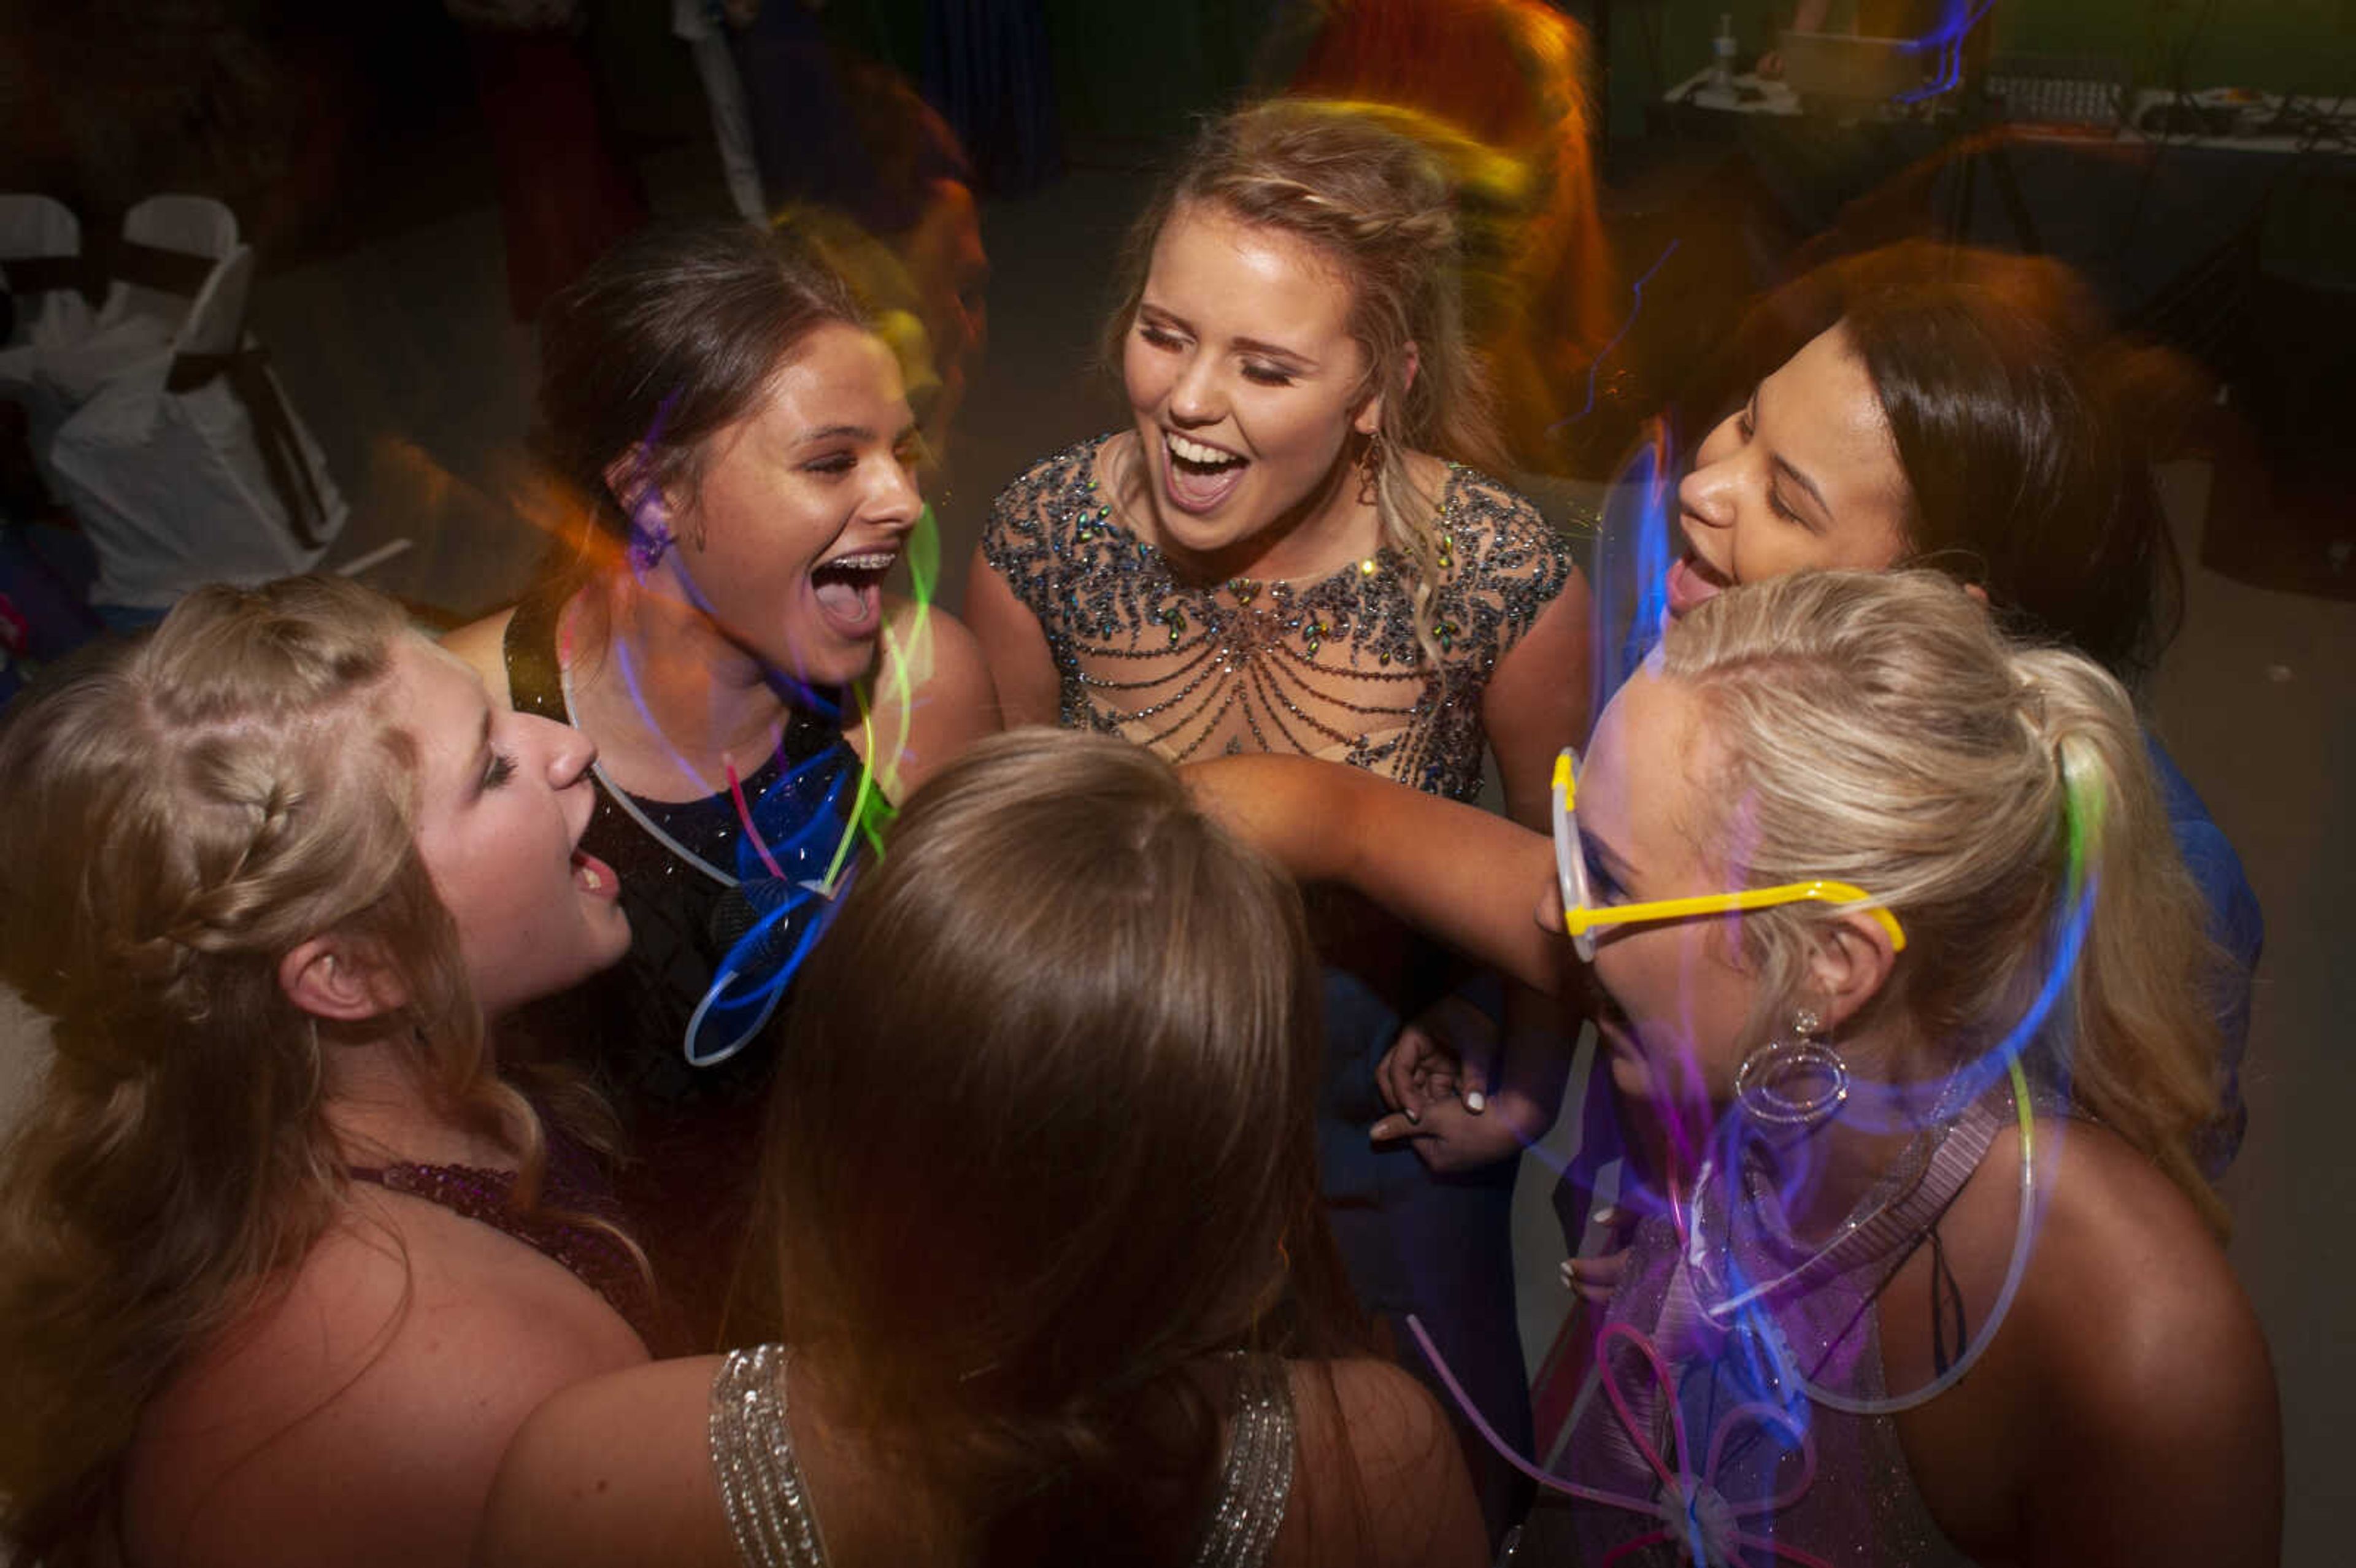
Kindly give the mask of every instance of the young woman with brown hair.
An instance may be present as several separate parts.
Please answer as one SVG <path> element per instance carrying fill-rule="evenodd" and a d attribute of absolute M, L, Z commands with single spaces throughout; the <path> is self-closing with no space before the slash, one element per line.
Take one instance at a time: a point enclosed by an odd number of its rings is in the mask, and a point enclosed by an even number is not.
<path fill-rule="evenodd" d="M 1319 1205 L 1311 1118 L 1316 1090 L 1316 974 L 1298 899 L 1280 871 L 1200 816 L 1166 763 L 1123 743 L 1031 731 L 984 742 L 918 791 L 810 965 L 781 1044 L 764 1164 L 765 1264 L 783 1300 L 781 1344 L 604 1378 L 552 1403 L 524 1428 L 502 1472 L 480 1557 L 487 1563 L 970 1563 L 1471 1564 L 1483 1560 L 1480 1521 L 1455 1444 L 1429 1393 L 1391 1365 L 1365 1360 Z"/>

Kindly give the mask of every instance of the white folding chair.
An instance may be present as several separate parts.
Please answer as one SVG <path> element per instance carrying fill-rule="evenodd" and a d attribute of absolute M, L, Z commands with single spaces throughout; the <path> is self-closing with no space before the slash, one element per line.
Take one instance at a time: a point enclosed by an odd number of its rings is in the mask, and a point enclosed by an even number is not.
<path fill-rule="evenodd" d="M 109 291 L 98 316 L 102 330 L 139 315 L 161 323 L 167 336 L 177 332 L 212 270 L 239 246 L 239 230 L 234 216 L 225 205 L 209 197 L 162 194 L 139 202 L 125 214 L 120 240 L 111 262 Z"/>
<path fill-rule="evenodd" d="M 0 398 L 18 402 L 26 411 L 27 441 L 40 477 L 54 497 L 59 490 L 49 465 L 49 444 L 77 401 L 41 374 L 47 357 L 87 340 L 93 327 L 93 315 L 80 289 L 84 280 L 79 221 L 70 210 L 52 198 L 36 194 L 0 194 L 0 277 L 13 300 L 14 316 L 5 347 L 0 347 Z"/>
<path fill-rule="evenodd" d="M 0 194 L 0 274 L 15 302 L 15 318 L 5 348 L 70 343 L 87 335 L 93 322 L 90 305 L 80 291 L 82 261 L 80 223 L 69 208 L 48 197 L 32 194 Z"/>
<path fill-rule="evenodd" d="M 315 567 L 349 514 L 316 444 L 296 417 L 244 319 L 255 261 L 250 246 L 233 245 L 202 283 L 168 346 L 113 376 L 60 431 L 53 446 L 54 462 L 70 504 L 100 558 L 93 603 L 141 609 L 166 608 L 189 589 L 208 581 L 254 582 Z"/>

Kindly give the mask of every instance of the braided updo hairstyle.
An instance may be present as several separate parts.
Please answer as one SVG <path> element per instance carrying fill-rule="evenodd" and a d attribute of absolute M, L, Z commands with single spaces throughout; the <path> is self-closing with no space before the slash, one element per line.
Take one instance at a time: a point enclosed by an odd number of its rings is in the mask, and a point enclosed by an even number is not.
<path fill-rule="evenodd" d="M 1142 299 L 1154 245 L 1165 224 L 1185 206 L 1208 204 L 1246 223 L 1280 230 L 1309 243 L 1333 263 L 1351 292 L 1348 330 L 1365 354 L 1367 371 L 1353 400 L 1382 395 L 1376 496 L 1384 541 L 1410 563 L 1418 636 L 1435 663 L 1439 651 L 1430 628 L 1432 595 L 1447 567 L 1437 525 L 1439 496 L 1425 493 L 1409 475 L 1407 454 L 1420 452 L 1493 470 L 1505 465 L 1489 375 L 1464 330 L 1459 197 L 1468 187 L 1512 185 L 1511 161 L 1478 152 L 1476 144 L 1411 111 L 1307 99 L 1278 99 L 1244 109 L 1208 124 L 1131 230 L 1125 254 L 1124 293 L 1105 335 L 1108 362 L 1116 365 Z"/>
<path fill-rule="evenodd" d="M 334 932 L 389 959 L 410 1000 L 364 1027 L 373 1036 L 416 1042 L 418 1072 L 460 1115 L 514 1131 L 537 1175 L 537 1121 L 493 1073 L 454 925 L 413 844 L 415 740 L 391 721 L 384 703 L 406 620 L 393 603 L 340 579 L 297 579 L 251 591 L 214 586 L 189 595 L 147 639 L 35 691 L 0 735 L 0 976 L 47 1024 L 51 1048 L 44 1077 L 0 1159 L 0 1487 L 6 1534 L 33 1560 L 76 1563 L 93 1556 L 139 1412 L 193 1346 L 255 1304 L 269 1279 L 299 1261 L 327 1223 L 347 1179 L 323 1113 L 323 1033 L 281 990 L 280 960 L 306 939 Z"/>

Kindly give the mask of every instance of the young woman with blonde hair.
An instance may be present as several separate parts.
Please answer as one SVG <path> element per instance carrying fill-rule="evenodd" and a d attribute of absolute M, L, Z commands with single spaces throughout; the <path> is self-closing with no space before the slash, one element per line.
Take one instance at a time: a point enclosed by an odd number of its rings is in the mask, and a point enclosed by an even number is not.
<path fill-rule="evenodd" d="M 1526 501 L 1465 464 L 1494 464 L 1499 448 L 1485 369 L 1465 342 L 1458 276 L 1462 247 L 1446 159 L 1405 127 L 1412 114 L 1281 99 L 1240 111 L 1207 127 L 1133 230 L 1129 286 L 1110 334 L 1134 425 L 1046 459 L 1001 493 L 983 537 L 966 606 L 1010 722 L 1052 722 L 1123 736 L 1173 761 L 1260 751 L 1331 758 L 1443 796 L 1472 800 L 1493 755 L 1509 814 L 1540 825 L 1551 757 L 1583 734 L 1588 598 L 1569 548 Z M 1556 1063 L 1509 1055 L 1485 1117 L 1448 1112 L 1377 1148 L 1366 1134 L 1385 1107 L 1373 1087 L 1376 1062 L 1449 986 L 1446 960 L 1363 904 L 1336 897 L 1312 911 L 1327 974 L 1328 1091 L 1320 1119 L 1325 1188 L 1354 1281 L 1371 1311 L 1421 1314 L 1472 1375 L 1483 1407 L 1513 1430 L 1526 1424 L 1526 1382 L 1515 1334 L 1509 1241 L 1512 1185 L 1522 1144 L 1550 1121 Z M 1501 1534 L 1515 1511 L 1512 1477 L 1489 1476 L 1483 1486 L 1492 1529 Z M 1514 1030 L 1515 1051 L 1551 1029 Z"/>
<path fill-rule="evenodd" d="M 466 667 L 409 631 L 398 607 L 340 580 L 294 580 L 257 590 L 200 589 L 145 641 L 35 691 L 0 734 L 0 976 L 48 1025 L 48 1063 L 0 1163 L 0 1486 L 6 1539 L 26 1560 L 57 1563 L 462 1563 L 497 1461 L 519 1421 L 560 1385 L 643 1360 L 648 1285 L 637 1248 L 591 1211 L 525 1097 L 500 1078 L 485 1019 L 615 962 L 630 940 L 609 868 L 578 852 L 592 749 L 572 730 L 494 707 Z"/>
<path fill-rule="evenodd" d="M 1197 813 L 1168 765 L 1127 744 L 1033 730 L 983 742 L 918 792 L 809 967 L 781 1046 L 765 1155 L 763 1259 L 783 1301 L 781 1344 L 602 1378 L 553 1402 L 520 1433 L 497 1488 L 480 1559 L 488 1563 L 971 1563 L 1470 1564 L 1483 1560 L 1480 1522 L 1455 1445 L 1429 1393 L 1388 1364 L 1364 1360 L 1318 1202 L 1311 1117 L 1316 1088 L 1316 973 L 1298 899 L 1278 869 Z"/>
<path fill-rule="evenodd" d="M 2224 1212 L 2196 1161 L 2194 1137 L 2214 1108 L 2217 1032 L 2199 984 L 2210 953 L 2123 688 L 2084 656 L 2002 639 L 1980 606 L 1936 573 L 1796 573 L 1697 604 L 1606 709 L 1582 767 L 1565 755 L 1555 841 L 1335 771 L 1242 759 L 1203 768 L 1203 786 L 1305 876 L 1339 876 L 1536 983 L 1577 950 L 1612 1082 L 1667 1168 L 1668 1210 L 1644 1217 L 1593 1331 L 1594 1390 L 1558 1448 L 1584 1545 L 1597 1555 L 1652 1543 L 1643 1561 L 1782 1561 L 2273 1563 L 2278 1545 L 2282 1475 L 2276 1392 L 2260 1329 L 2218 1243 Z M 1446 1085 L 1398 1083 L 1405 1103 Z M 1470 856 L 1430 852 L 1444 835 Z"/>

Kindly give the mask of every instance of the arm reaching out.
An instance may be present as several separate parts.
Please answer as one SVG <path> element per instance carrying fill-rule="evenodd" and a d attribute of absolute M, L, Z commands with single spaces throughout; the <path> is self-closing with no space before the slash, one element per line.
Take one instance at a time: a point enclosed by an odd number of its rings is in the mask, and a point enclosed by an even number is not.
<path fill-rule="evenodd" d="M 1217 758 L 1182 770 L 1199 804 L 1235 832 L 1269 854 L 1301 881 L 1334 881 L 1357 891 L 1402 919 L 1472 958 L 1547 995 L 1557 994 L 1561 985 L 1561 943 L 1532 919 L 1553 878 L 1552 846 L 1545 837 L 1479 808 L 1426 795 L 1345 765 L 1293 756 L 1252 755 Z"/>

